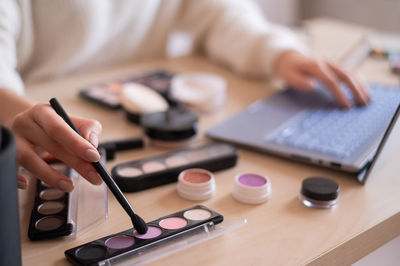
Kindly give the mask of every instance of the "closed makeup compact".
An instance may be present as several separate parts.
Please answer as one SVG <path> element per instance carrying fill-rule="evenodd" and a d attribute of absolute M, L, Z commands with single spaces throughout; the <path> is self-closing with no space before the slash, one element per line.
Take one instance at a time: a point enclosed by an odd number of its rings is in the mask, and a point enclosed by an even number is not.
<path fill-rule="evenodd" d="M 206 170 L 197 168 L 191 168 L 193 169 L 188 169 L 181 172 L 178 178 L 177 190 L 179 195 L 184 198 L 189 200 L 196 201 L 200 201 L 208 199 L 215 193 L 215 188 L 216 188 L 214 176 L 212 173 Z"/>
<path fill-rule="evenodd" d="M 222 77 L 208 73 L 203 73 L 189 72 L 175 75 L 172 80 L 171 83 L 170 97 L 183 104 L 190 109 L 197 111 L 206 112 L 213 111 L 224 104 L 226 97 L 226 82 Z"/>
<path fill-rule="evenodd" d="M 337 204 L 338 200 L 339 192 L 340 189 L 338 184 L 334 181 L 330 179 L 319 177 L 311 177 L 303 180 L 300 194 L 299 199 L 305 206 L 315 208 L 325 209 L 330 208 Z"/>
<path fill-rule="evenodd" d="M 195 113 L 183 110 L 179 108 L 172 108 L 165 112 L 151 113 L 141 116 L 141 125 L 143 126 L 145 134 L 152 145 L 164 148 L 177 148 L 189 145 L 195 140 L 198 126 L 198 118 Z"/>
<path fill-rule="evenodd" d="M 126 112 L 126 116 L 128 120 L 134 123 L 139 124 L 142 115 L 159 112 L 163 112 L 167 110 L 169 106 L 168 102 L 158 93 L 152 89 L 144 85 L 136 83 L 128 83 L 123 85 L 123 89 L 121 93 L 121 103 L 123 108 Z"/>
<path fill-rule="evenodd" d="M 235 199 L 241 202 L 249 204 L 259 204 L 267 201 L 270 195 L 271 191 L 271 183 L 267 177 L 262 175 L 251 173 L 242 173 L 244 174 L 239 174 L 235 177 L 235 181 L 233 190 L 232 194 Z"/>

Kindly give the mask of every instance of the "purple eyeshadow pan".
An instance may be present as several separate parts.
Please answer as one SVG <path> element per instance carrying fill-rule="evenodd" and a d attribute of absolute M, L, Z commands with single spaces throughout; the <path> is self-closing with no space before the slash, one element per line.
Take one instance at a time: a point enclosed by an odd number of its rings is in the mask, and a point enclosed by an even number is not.
<path fill-rule="evenodd" d="M 267 180 L 263 177 L 259 175 L 253 174 L 244 174 L 239 177 L 239 182 L 244 185 L 247 186 L 253 187 L 257 187 L 265 185 L 267 182 Z"/>
<path fill-rule="evenodd" d="M 122 249 L 127 248 L 131 246 L 135 243 L 134 238 L 131 237 L 126 235 L 118 235 L 108 239 L 105 241 L 105 245 L 109 248 L 116 249 Z"/>
<path fill-rule="evenodd" d="M 150 226 L 149 225 L 148 230 L 145 234 L 138 234 L 135 230 L 134 232 L 134 236 L 140 239 L 151 239 L 157 237 L 162 234 L 162 230 L 160 228 L 152 226 Z"/>

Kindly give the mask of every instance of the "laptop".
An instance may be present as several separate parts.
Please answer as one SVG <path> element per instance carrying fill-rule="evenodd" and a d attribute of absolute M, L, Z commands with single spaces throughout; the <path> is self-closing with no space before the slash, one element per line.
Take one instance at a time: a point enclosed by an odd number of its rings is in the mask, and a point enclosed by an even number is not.
<path fill-rule="evenodd" d="M 382 140 L 385 133 L 390 134 L 390 124 L 396 122 L 399 111 L 400 95 L 400 88 L 373 84 L 369 85 L 372 100 L 369 105 L 362 107 L 355 107 L 349 110 L 341 109 L 328 90 L 322 84 L 318 84 L 317 89 L 309 93 L 300 92 L 289 88 L 268 98 L 260 99 L 229 119 L 217 125 L 206 131 L 206 135 L 211 138 L 241 145 L 265 152 L 312 164 L 318 165 L 357 174 L 359 182 L 363 183 L 368 176 L 367 171 L 370 167 L 379 146 L 385 145 Z M 344 90 L 350 100 L 355 102 L 349 89 L 342 85 Z"/>

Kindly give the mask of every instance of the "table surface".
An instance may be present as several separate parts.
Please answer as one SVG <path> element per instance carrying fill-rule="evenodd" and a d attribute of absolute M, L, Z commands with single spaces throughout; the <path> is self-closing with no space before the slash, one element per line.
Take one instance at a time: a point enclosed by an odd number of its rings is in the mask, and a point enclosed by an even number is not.
<path fill-rule="evenodd" d="M 216 238 L 158 260 L 153 264 L 174 265 L 204 265 L 217 264 L 240 265 L 292 265 L 307 264 L 332 265 L 353 263 L 373 250 L 400 234 L 400 180 L 398 176 L 400 165 L 393 160 L 400 154 L 400 150 L 386 162 L 384 168 L 369 180 L 365 186 L 358 184 L 354 177 L 347 174 L 284 159 L 246 149 L 240 147 L 238 164 L 234 167 L 216 173 L 217 194 L 202 204 L 222 214 L 229 221 L 246 218 L 248 222 L 245 226 Z M 121 139 L 143 135 L 140 128 L 128 122 L 121 111 L 109 111 L 98 106 L 87 102 L 77 96 L 80 87 L 132 74 L 137 74 L 156 69 L 163 69 L 177 73 L 185 71 L 206 71 L 220 75 L 226 79 L 228 87 L 228 94 L 225 106 L 216 112 L 201 115 L 199 127 L 199 139 L 196 145 L 212 142 L 204 136 L 205 130 L 229 117 L 261 97 L 271 95 L 276 92 L 263 81 L 256 81 L 237 76 L 224 68 L 202 58 L 193 56 L 180 58 L 154 60 L 123 65 L 78 74 L 49 81 L 27 85 L 27 96 L 38 102 L 46 102 L 52 97 L 56 96 L 70 113 L 96 119 L 104 125 L 101 141 Z M 24 265 L 68 265 L 64 255 L 65 250 L 102 237 L 131 228 L 130 220 L 110 192 L 109 194 L 109 217 L 95 228 L 74 239 L 69 238 L 32 242 L 27 238 L 27 231 L 35 189 L 32 181 L 27 191 L 19 191 L 22 256 Z M 183 199 L 177 195 L 175 183 L 135 193 L 126 193 L 126 196 L 136 210 L 147 222 L 198 204 Z M 297 198 L 302 180 L 310 176 L 322 176 L 334 179 L 341 187 L 339 204 L 334 208 L 327 210 L 310 209 L 302 205 Z M 254 172 L 267 175 L 271 179 L 272 193 L 270 198 L 266 203 L 258 205 L 248 205 L 237 202 L 232 196 L 234 176 L 242 172 Z M 399 80 L 388 73 L 388 68 L 383 59 L 367 59 L 359 67 L 359 71 L 370 81 L 394 84 Z M 145 149 L 117 153 L 116 159 L 106 164 L 109 170 L 118 163 L 164 153 L 162 149 L 149 147 Z"/>

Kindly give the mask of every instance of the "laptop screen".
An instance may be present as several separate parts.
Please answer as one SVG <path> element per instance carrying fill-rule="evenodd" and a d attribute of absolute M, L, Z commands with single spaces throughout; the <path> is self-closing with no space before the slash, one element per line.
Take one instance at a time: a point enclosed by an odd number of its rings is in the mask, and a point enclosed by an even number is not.
<path fill-rule="evenodd" d="M 360 183 L 364 184 L 369 176 L 373 175 L 377 175 L 384 174 L 383 167 L 385 164 L 390 162 L 393 157 L 391 156 L 395 150 L 399 148 L 400 144 L 400 123 L 398 122 L 398 118 L 400 115 L 400 104 L 399 104 L 394 115 L 391 120 L 389 125 L 386 130 L 381 140 L 375 153 L 372 158 L 360 172 L 358 173 L 357 178 Z"/>

